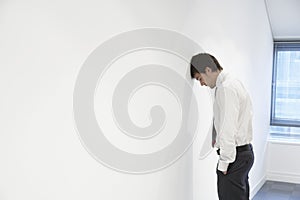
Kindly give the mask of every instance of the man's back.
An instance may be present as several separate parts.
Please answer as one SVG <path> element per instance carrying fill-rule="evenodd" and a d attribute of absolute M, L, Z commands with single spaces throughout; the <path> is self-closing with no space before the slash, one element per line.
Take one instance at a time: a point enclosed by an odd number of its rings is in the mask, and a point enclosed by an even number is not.
<path fill-rule="evenodd" d="M 241 82 L 230 74 L 221 71 L 217 80 L 216 85 L 216 98 L 214 106 L 215 127 L 218 134 L 222 134 L 222 132 L 233 131 L 235 132 L 235 145 L 242 145 L 250 143 L 252 140 L 252 105 L 250 97 L 248 93 Z M 218 146 L 218 140 L 216 144 Z"/>

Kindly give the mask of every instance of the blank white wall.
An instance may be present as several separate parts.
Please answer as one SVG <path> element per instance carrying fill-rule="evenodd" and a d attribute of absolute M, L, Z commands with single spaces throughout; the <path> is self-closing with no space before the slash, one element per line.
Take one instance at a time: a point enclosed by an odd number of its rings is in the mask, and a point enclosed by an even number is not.
<path fill-rule="evenodd" d="M 142 27 L 155 26 L 177 30 L 185 21 L 185 17 L 190 6 L 188 1 L 143 1 L 131 0 L 73 1 L 69 0 L 55 1 L 44 1 L 32 0 L 26 1 L 0 1 L 0 60 L 1 122 L 0 155 L 1 159 L 0 172 L 0 200 L 32 199 L 30 200 L 51 199 L 104 199 L 108 200 L 125 199 L 163 200 L 168 199 L 192 199 L 192 173 L 191 150 L 174 165 L 157 173 L 142 175 L 130 175 L 117 172 L 101 165 L 91 157 L 81 144 L 74 127 L 72 105 L 73 90 L 77 74 L 89 54 L 100 44 L 118 33 Z"/>
<path fill-rule="evenodd" d="M 216 199 L 216 185 L 215 178 L 216 156 L 213 152 L 205 160 L 197 161 L 197 155 L 201 141 L 195 141 L 193 160 L 191 150 L 174 165 L 164 171 L 141 176 L 132 176 L 113 171 L 97 163 L 83 148 L 75 132 L 72 113 L 72 93 L 76 77 L 81 65 L 93 49 L 112 36 L 121 32 L 138 28 L 152 26 L 176 30 L 189 36 L 199 43 L 206 51 L 215 55 L 226 69 L 236 73 L 245 84 L 252 97 L 254 108 L 254 142 L 256 160 L 251 175 L 251 185 L 256 186 L 265 176 L 264 166 L 266 139 L 268 124 L 271 71 L 272 41 L 263 1 L 242 1 L 234 0 L 226 2 L 202 0 L 198 1 L 174 0 L 158 1 L 122 0 L 98 1 L 39 1 L 35 0 L 25 1 L 16 0 L 12 1 L 0 1 L 0 50 L 1 112 L 0 117 L 2 122 L 1 126 L 0 155 L 1 159 L 0 172 L 0 200 L 25 199 L 118 199 L 126 197 L 126 199 L 193 199 Z M 205 106 L 208 102 L 206 89 L 201 88 L 197 97 Z M 209 121 L 205 116 L 211 116 L 211 110 L 206 107 L 201 118 L 203 124 Z M 195 177 L 194 193 L 191 183 Z M 194 171 L 191 166 L 194 159 Z"/>
<path fill-rule="evenodd" d="M 298 156 L 300 153 L 300 145 L 296 143 L 290 142 L 286 142 L 270 141 L 268 145 L 267 168 L 267 176 L 268 180 L 280 181 L 296 183 L 300 184 L 300 174 L 299 170 L 300 164 L 300 159 L 299 161 Z"/>

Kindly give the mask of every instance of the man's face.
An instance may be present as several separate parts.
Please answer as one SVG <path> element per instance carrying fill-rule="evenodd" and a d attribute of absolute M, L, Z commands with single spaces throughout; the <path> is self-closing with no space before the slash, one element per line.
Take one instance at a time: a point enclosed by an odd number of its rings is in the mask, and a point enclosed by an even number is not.
<path fill-rule="evenodd" d="M 204 86 L 202 85 L 206 86 L 206 84 L 200 73 L 196 73 L 194 76 L 194 78 L 200 82 L 201 86 Z"/>
<path fill-rule="evenodd" d="M 211 87 L 209 88 L 214 88 L 214 86 L 211 74 L 204 73 L 200 73 L 200 75 L 202 78 L 202 79 L 206 86 Z"/>
<path fill-rule="evenodd" d="M 206 68 L 205 72 L 207 73 L 196 73 L 194 77 L 199 81 L 202 86 L 204 85 L 210 87 L 212 90 L 215 87 L 216 81 L 214 76 L 213 73 L 210 68 Z"/>

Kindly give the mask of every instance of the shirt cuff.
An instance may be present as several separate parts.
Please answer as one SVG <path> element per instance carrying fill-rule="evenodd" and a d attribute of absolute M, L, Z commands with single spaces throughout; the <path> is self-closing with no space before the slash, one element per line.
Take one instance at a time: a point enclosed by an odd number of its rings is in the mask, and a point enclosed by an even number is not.
<path fill-rule="evenodd" d="M 223 161 L 220 161 L 219 159 L 218 166 L 218 170 L 224 172 L 225 170 L 226 172 L 229 164 L 230 163 L 227 163 Z"/>

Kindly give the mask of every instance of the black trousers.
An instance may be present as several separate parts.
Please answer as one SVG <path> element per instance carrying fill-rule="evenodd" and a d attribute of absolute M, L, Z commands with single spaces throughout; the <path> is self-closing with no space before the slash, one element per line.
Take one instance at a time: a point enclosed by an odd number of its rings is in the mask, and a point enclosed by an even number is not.
<path fill-rule="evenodd" d="M 218 192 L 219 200 L 249 200 L 249 188 L 248 175 L 254 161 L 254 156 L 251 144 L 249 149 L 248 147 L 247 150 L 237 151 L 236 158 L 234 162 L 229 164 L 226 176 L 222 172 L 217 169 L 217 180 Z"/>

